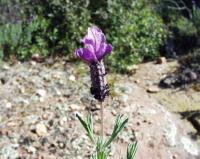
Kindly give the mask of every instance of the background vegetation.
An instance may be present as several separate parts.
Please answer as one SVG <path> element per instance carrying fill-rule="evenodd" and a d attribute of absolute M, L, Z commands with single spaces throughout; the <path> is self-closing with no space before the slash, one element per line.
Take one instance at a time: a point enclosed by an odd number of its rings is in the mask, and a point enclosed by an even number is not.
<path fill-rule="evenodd" d="M 15 57 L 21 60 L 25 60 L 29 58 L 34 54 L 39 54 L 46 57 L 51 56 L 59 56 L 64 55 L 69 59 L 73 59 L 73 53 L 76 48 L 81 45 L 80 40 L 82 36 L 86 33 L 88 27 L 93 24 L 99 26 L 107 35 L 108 41 L 112 43 L 114 47 L 114 52 L 110 57 L 109 63 L 116 71 L 125 71 L 127 67 L 133 64 L 138 63 L 144 60 L 150 60 L 160 56 L 160 52 L 168 56 L 172 56 L 195 51 L 200 45 L 200 16 L 199 1 L 177 0 L 105 0 L 101 1 L 97 0 L 42 0 L 44 1 L 37 0 L 33 1 L 29 0 L 0 0 L 0 9 L 2 13 L 0 19 L 0 59 L 8 59 L 11 57 Z"/>

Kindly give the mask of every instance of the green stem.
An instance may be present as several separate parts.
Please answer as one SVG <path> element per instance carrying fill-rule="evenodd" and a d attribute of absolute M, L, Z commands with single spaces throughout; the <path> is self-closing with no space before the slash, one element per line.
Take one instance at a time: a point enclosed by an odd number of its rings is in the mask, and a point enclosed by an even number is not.
<path fill-rule="evenodd" d="M 103 140 L 104 134 L 104 117 L 103 119 L 104 115 L 104 107 L 103 102 L 100 102 L 101 108 L 101 136 Z"/>

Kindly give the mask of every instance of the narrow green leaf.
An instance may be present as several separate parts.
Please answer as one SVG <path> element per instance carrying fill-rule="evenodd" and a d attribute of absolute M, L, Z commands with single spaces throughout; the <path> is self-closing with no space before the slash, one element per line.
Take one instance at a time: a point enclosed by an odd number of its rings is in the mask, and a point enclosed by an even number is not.
<path fill-rule="evenodd" d="M 137 149 L 137 141 L 133 143 L 128 145 L 127 152 L 127 159 L 135 159 L 135 157 Z"/>
<path fill-rule="evenodd" d="M 95 143 L 95 141 L 93 131 L 93 123 L 91 114 L 90 117 L 87 117 L 87 122 L 86 122 L 77 114 L 76 113 L 77 118 L 78 118 L 82 125 L 85 129 L 86 130 L 88 135 L 91 140 L 91 141 Z"/>
<path fill-rule="evenodd" d="M 123 130 L 126 125 L 128 121 L 128 118 L 123 119 L 123 115 L 119 115 L 116 120 L 114 128 L 112 134 L 110 138 L 104 145 L 104 147 L 108 147 L 111 143 L 114 139 L 115 140 L 119 133 Z"/>

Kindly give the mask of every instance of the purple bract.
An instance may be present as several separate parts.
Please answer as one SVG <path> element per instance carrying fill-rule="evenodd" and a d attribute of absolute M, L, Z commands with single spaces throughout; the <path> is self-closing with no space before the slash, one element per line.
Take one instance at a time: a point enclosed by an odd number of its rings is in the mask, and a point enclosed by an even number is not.
<path fill-rule="evenodd" d="M 92 63 L 101 61 L 101 59 L 103 59 L 105 55 L 109 54 L 112 50 L 112 45 L 107 43 L 106 40 L 106 38 L 103 32 L 98 27 L 94 26 L 88 28 L 88 34 L 84 37 L 82 41 L 84 44 L 84 48 L 80 48 L 76 50 L 76 55 L 85 61 L 89 63 Z"/>

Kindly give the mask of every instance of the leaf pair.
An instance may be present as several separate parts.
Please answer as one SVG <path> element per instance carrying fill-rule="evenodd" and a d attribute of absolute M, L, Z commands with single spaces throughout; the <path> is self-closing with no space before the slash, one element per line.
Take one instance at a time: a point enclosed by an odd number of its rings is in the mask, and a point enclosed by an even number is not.
<path fill-rule="evenodd" d="M 108 140 L 104 140 L 103 137 L 100 137 L 96 140 L 94 136 L 93 125 L 93 120 L 91 114 L 87 116 L 87 118 L 85 122 L 78 114 L 76 115 L 83 126 L 87 132 L 87 134 L 93 143 L 95 144 L 96 148 L 96 152 L 93 156 L 92 158 L 95 159 L 107 159 L 109 155 L 109 149 L 112 142 L 116 139 L 119 134 L 124 128 L 126 125 L 128 121 L 128 118 L 124 118 L 123 115 L 119 115 L 116 120 L 115 123 L 113 131 L 110 138 Z M 133 142 L 135 143 L 129 145 L 127 149 L 127 159 L 134 159 L 137 149 L 137 142 Z"/>
<path fill-rule="evenodd" d="M 87 134 L 93 143 L 97 143 L 95 141 L 93 129 L 93 122 L 92 115 L 91 114 L 87 116 L 87 118 L 85 122 L 78 114 L 76 114 L 77 118 L 78 118 L 82 125 L 85 129 L 87 132 Z"/>

